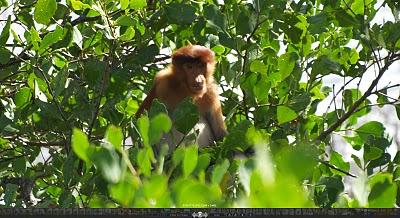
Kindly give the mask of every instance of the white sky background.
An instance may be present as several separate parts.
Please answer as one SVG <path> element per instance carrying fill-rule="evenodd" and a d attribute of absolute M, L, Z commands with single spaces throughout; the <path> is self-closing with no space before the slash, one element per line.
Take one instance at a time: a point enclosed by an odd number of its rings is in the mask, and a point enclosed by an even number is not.
<path fill-rule="evenodd" d="M 383 123 L 386 128 L 386 132 L 393 138 L 393 142 L 388 150 L 392 157 L 393 158 L 400 145 L 400 123 L 393 106 L 389 105 L 382 108 L 373 108 L 371 113 L 359 120 L 358 126 L 359 126 L 366 122 L 375 120 Z M 353 162 L 350 154 L 362 155 L 362 151 L 355 151 L 349 144 L 345 143 L 339 134 L 345 134 L 343 133 L 334 133 L 333 144 L 333 148 L 343 155 L 346 161 Z M 381 79 L 378 85 L 378 89 L 389 85 L 400 84 L 400 62 L 398 61 L 391 66 Z M 387 21 L 394 21 L 391 10 L 387 7 L 383 7 L 378 12 L 372 23 L 376 23 L 381 24 Z M 359 87 L 363 93 L 369 86 L 377 74 L 372 66 L 363 77 Z M 323 85 L 331 87 L 335 84 L 335 90 L 338 90 L 344 82 L 342 77 L 335 75 L 330 75 L 323 78 Z M 319 104 L 317 112 L 318 115 L 324 114 L 332 98 L 332 93 L 329 97 Z M 399 88 L 388 89 L 388 96 L 398 99 L 400 92 Z M 19 25 L 13 24 L 11 28 L 23 38 L 23 34 L 24 30 Z M 8 15 L 12 15 L 12 8 L 10 7 L 7 11 L 0 14 L 0 20 L 6 20 Z M 358 80 L 355 80 L 345 88 L 357 88 L 357 84 Z M 340 94 L 339 93 L 336 104 L 340 106 L 341 104 Z M 351 172 L 357 173 L 358 169 L 352 165 Z M 6 22 L 0 22 L 0 32 L 1 32 Z M 42 149 L 45 157 L 48 155 L 47 149 Z M 377 6 L 381 5 L 383 1 L 382 0 L 378 0 Z M 371 96 L 370 100 L 374 103 L 376 98 Z M 350 43 L 348 47 L 354 47 L 354 43 Z M 13 4 L 14 0 L 9 0 L 9 4 Z M 329 111 L 334 110 L 333 104 Z M 12 43 L 11 36 L 8 43 Z M 282 53 L 286 49 L 282 46 Z M 166 53 L 170 53 L 172 51 L 163 51 Z M 347 82 L 350 78 L 346 78 Z"/>
<path fill-rule="evenodd" d="M 387 105 L 382 108 L 377 107 L 373 107 L 371 112 L 367 115 L 359 119 L 358 127 L 364 123 L 370 121 L 377 121 L 381 122 L 385 125 L 387 133 L 392 137 L 394 137 L 392 144 L 388 150 L 392 157 L 393 158 L 399 146 L 400 138 L 399 132 L 400 128 L 400 122 L 396 115 L 395 107 L 391 105 Z M 387 72 L 383 75 L 378 84 L 377 89 L 383 88 L 389 85 L 400 84 L 400 60 L 391 65 Z M 362 152 L 357 152 L 352 149 L 350 145 L 346 144 L 341 137 L 334 137 L 334 148 L 343 155 L 347 161 L 351 160 L 351 154 L 354 153 L 362 154 Z M 389 7 L 383 7 L 378 12 L 372 22 L 372 26 L 374 23 L 381 24 L 388 21 L 395 22 Z M 360 84 L 359 89 L 364 93 L 375 78 L 378 70 L 371 67 L 364 75 Z M 337 91 L 344 83 L 343 78 L 337 75 L 330 75 L 323 78 L 323 84 L 332 88 L 334 84 Z M 332 92 L 329 97 L 319 104 L 316 114 L 320 115 L 325 112 L 332 98 L 333 94 Z M 400 90 L 397 86 L 397 88 L 388 89 L 387 95 L 398 100 L 400 94 Z M 354 80 L 345 88 L 357 88 L 357 84 L 359 80 Z M 335 104 L 341 106 L 341 95 L 337 95 L 338 98 Z M 372 104 L 376 103 L 376 97 L 372 95 L 369 99 Z M 379 0 L 377 6 L 380 6 L 383 1 Z M 333 104 L 331 106 L 330 112 L 334 110 Z M 348 77 L 346 81 L 351 80 Z"/>

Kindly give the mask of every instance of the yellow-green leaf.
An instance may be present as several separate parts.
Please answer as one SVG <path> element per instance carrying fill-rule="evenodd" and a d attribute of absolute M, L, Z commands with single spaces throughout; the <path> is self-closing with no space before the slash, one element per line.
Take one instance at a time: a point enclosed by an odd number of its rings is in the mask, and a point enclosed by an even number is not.
<path fill-rule="evenodd" d="M 51 17 L 55 14 L 57 7 L 57 5 L 56 0 L 38 0 L 35 6 L 34 17 L 35 20 L 39 23 L 47 25 L 50 21 Z"/>

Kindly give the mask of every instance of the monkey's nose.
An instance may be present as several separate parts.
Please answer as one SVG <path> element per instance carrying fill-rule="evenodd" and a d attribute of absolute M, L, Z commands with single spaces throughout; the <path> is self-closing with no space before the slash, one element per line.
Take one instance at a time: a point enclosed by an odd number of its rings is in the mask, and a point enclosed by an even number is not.
<path fill-rule="evenodd" d="M 203 83 L 201 82 L 202 83 L 196 82 L 195 83 L 194 82 L 192 86 L 194 87 L 192 88 L 201 89 L 203 88 Z"/>

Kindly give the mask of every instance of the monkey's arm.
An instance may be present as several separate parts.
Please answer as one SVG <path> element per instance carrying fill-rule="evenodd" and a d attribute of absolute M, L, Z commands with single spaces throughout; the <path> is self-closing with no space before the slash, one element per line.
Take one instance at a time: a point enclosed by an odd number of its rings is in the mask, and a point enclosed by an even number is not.
<path fill-rule="evenodd" d="M 202 98 L 196 99 L 196 102 L 199 107 L 200 112 L 201 114 L 206 120 L 211 130 L 213 137 L 215 141 L 219 141 L 223 139 L 224 136 L 228 133 L 226 129 L 223 117 L 221 104 L 218 98 L 218 94 L 216 92 L 216 88 L 212 87 L 214 88 L 209 88 L 207 92 Z"/>
<path fill-rule="evenodd" d="M 155 97 L 156 99 L 156 89 L 154 84 L 153 86 L 144 100 L 140 106 L 138 110 L 135 115 L 136 118 L 140 117 L 144 111 L 145 110 L 149 110 L 151 106 L 154 99 Z"/>

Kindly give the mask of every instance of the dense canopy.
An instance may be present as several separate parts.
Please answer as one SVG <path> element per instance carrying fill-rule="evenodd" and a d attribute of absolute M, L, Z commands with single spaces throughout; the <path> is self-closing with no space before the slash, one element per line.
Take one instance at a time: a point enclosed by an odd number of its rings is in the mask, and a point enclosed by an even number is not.
<path fill-rule="evenodd" d="M 372 111 L 390 107 L 389 117 L 397 122 L 400 117 L 398 83 L 381 84 L 380 80 L 389 73 L 399 77 L 400 41 L 399 0 L 320 0 L 316 1 L 256 0 L 146 0 L 20 0 L 14 1 L 0 0 L 0 207 L 299 207 L 393 207 L 400 205 L 400 153 L 388 148 L 399 146 L 397 135 L 390 135 L 384 122 L 376 119 L 362 120 Z M 189 100 L 182 103 L 171 120 L 161 102 L 155 102 L 149 113 L 137 119 L 133 116 L 151 86 L 155 73 L 168 64 L 172 50 L 191 43 L 209 47 L 215 52 L 217 63 L 215 75 L 218 85 L 229 135 L 215 146 L 199 149 L 197 145 L 183 142 L 172 151 L 163 146 L 155 155 L 154 146 L 173 125 L 186 134 L 198 120 L 197 110 Z M 334 84 L 325 84 L 328 78 L 336 78 Z M 335 143 L 334 136 L 341 142 Z M 359 84 L 366 84 L 363 90 Z"/>

